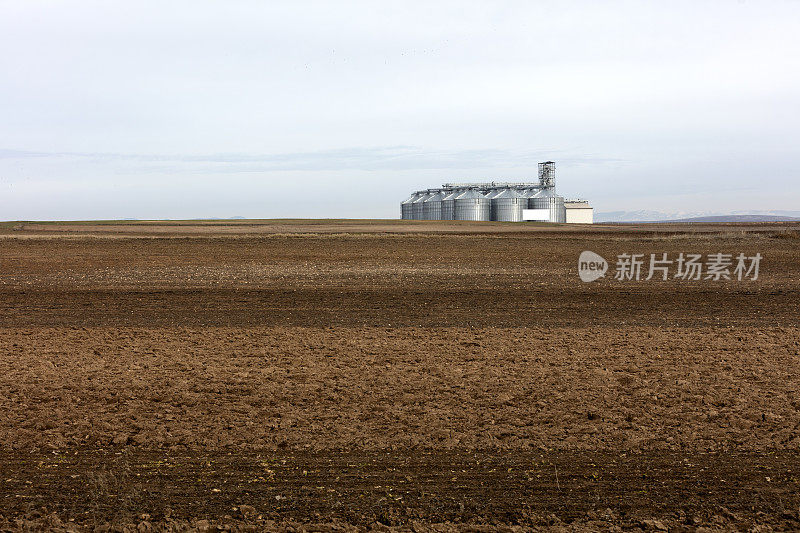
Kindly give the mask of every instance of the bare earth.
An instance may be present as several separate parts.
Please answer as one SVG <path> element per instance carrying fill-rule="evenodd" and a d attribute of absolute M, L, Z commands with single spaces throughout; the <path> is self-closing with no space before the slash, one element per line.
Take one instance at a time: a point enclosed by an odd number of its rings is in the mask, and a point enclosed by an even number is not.
<path fill-rule="evenodd" d="M 0 529 L 152 529 L 327 530 L 371 527 L 422 530 L 529 528 L 587 530 L 800 529 L 800 224 L 683 224 L 588 226 L 489 223 L 305 220 L 301 221 L 231 221 L 39 223 L 0 223 Z M 612 279 L 617 254 L 757 253 L 764 255 L 758 281 L 620 281 Z M 608 277 L 586 285 L 577 278 L 577 259 L 583 249 L 597 252 L 612 263 Z"/>

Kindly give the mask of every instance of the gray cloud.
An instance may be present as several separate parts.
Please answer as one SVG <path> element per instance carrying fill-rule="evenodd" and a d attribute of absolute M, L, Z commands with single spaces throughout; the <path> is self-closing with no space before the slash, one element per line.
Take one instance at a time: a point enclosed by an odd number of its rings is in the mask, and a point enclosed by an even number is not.
<path fill-rule="evenodd" d="M 325 151 L 279 154 L 210 154 L 206 155 L 93 153 L 69 152 L 41 152 L 0 149 L 0 159 L 75 159 L 87 162 L 111 162 L 172 164 L 158 168 L 178 171 L 200 167 L 209 173 L 220 172 L 320 171 L 333 170 L 398 170 L 488 168 L 530 167 L 535 168 L 540 161 L 556 158 L 563 164 L 598 164 L 623 162 L 621 159 L 571 155 L 556 151 L 537 150 L 524 152 L 498 149 L 434 151 L 412 146 L 393 146 L 388 147 L 339 149 Z"/>

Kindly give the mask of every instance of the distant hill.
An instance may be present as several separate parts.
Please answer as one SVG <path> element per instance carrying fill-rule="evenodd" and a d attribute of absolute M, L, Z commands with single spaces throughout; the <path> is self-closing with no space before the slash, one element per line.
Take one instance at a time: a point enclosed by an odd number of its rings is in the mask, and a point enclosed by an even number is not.
<path fill-rule="evenodd" d="M 770 211 L 718 213 L 710 212 L 678 212 L 668 213 L 656 211 L 640 210 L 642 211 L 628 211 L 596 212 L 594 218 L 596 222 L 638 223 L 669 222 L 698 222 L 702 223 L 715 222 L 723 223 L 740 222 L 765 222 L 800 221 L 800 211 L 784 211 L 780 210 Z"/>
<path fill-rule="evenodd" d="M 696 222 L 716 222 L 720 223 L 743 222 L 770 222 L 793 221 L 800 221 L 799 217 L 791 217 L 772 215 L 721 215 L 719 216 L 709 216 L 685 218 L 662 221 L 657 222 L 683 222 L 687 223 Z"/>

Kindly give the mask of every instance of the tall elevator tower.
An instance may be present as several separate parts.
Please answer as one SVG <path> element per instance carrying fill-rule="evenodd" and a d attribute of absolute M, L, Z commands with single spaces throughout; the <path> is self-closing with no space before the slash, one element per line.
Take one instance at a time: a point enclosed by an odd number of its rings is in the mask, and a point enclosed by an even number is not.
<path fill-rule="evenodd" d="M 540 186 L 543 189 L 555 189 L 555 163 L 551 160 L 546 162 L 542 162 L 538 164 L 538 174 Z"/>

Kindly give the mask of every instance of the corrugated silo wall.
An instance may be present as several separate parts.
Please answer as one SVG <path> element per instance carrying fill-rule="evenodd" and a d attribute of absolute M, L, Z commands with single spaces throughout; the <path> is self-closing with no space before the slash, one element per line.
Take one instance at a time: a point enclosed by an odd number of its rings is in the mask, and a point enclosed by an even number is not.
<path fill-rule="evenodd" d="M 426 220 L 442 220 L 442 205 L 441 200 L 444 196 L 440 193 L 436 193 L 428 198 L 423 204 L 423 218 Z"/>
<path fill-rule="evenodd" d="M 448 195 L 450 196 L 441 201 L 441 220 L 454 220 L 454 195 Z"/>
<path fill-rule="evenodd" d="M 489 200 L 485 198 L 457 198 L 455 201 L 454 210 L 455 220 L 482 221 L 489 221 L 491 218 L 491 209 Z"/>
<path fill-rule="evenodd" d="M 552 200 L 550 210 L 551 208 L 551 222 L 566 223 L 566 209 L 564 203 L 564 198 L 560 196 L 555 196 L 550 200 Z"/>
<path fill-rule="evenodd" d="M 498 221 L 518 222 L 522 221 L 522 210 L 527 208 L 528 199 L 524 198 L 496 198 L 491 200 L 492 209 L 491 220 Z"/>
<path fill-rule="evenodd" d="M 566 212 L 564 204 L 564 198 L 559 196 L 543 196 L 531 198 L 529 201 L 530 208 L 535 209 L 545 209 L 549 210 L 549 222 L 560 222 L 562 223 L 566 221 Z"/>

